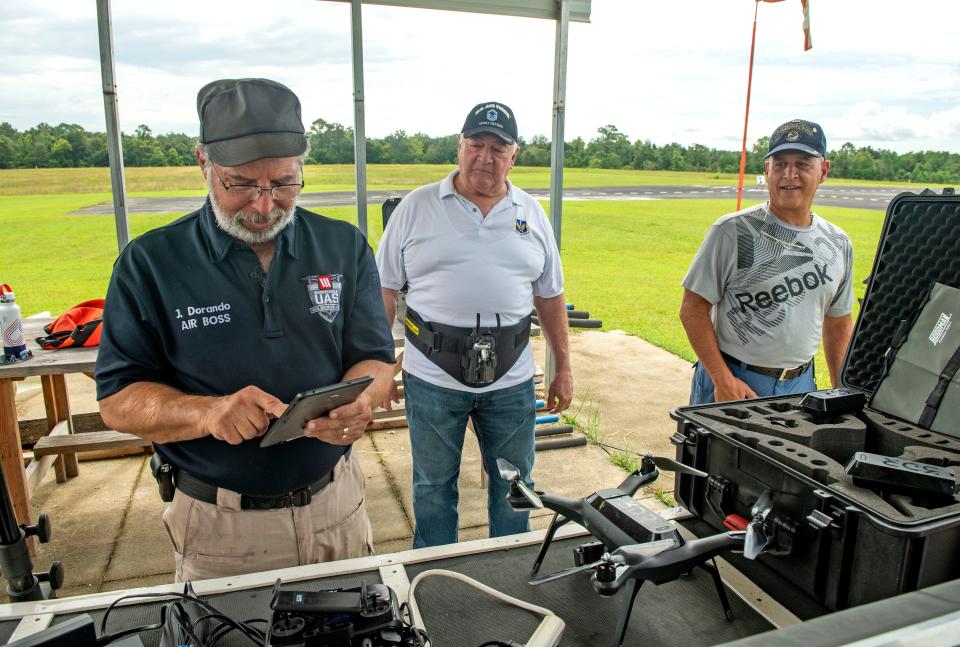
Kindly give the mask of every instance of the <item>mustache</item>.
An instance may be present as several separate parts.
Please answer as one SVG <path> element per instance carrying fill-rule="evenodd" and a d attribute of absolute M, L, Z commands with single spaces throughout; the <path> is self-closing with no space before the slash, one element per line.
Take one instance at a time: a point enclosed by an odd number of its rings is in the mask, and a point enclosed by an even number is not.
<path fill-rule="evenodd" d="M 265 215 L 253 210 L 247 211 L 242 210 L 234 213 L 234 221 L 239 224 L 246 221 L 255 224 L 264 224 L 269 222 L 278 220 L 286 215 L 286 211 L 278 207 L 272 210 L 269 214 Z"/>

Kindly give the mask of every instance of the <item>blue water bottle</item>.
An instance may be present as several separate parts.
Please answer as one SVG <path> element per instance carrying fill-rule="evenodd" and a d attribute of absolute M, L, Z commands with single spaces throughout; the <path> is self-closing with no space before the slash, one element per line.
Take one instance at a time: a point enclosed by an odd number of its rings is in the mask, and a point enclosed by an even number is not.
<path fill-rule="evenodd" d="M 8 284 L 1 284 L 0 289 L 0 336 L 2 336 L 3 356 L 1 363 L 13 362 L 27 359 L 32 356 L 26 346 L 22 331 L 21 312 L 15 301 L 15 295 Z"/>

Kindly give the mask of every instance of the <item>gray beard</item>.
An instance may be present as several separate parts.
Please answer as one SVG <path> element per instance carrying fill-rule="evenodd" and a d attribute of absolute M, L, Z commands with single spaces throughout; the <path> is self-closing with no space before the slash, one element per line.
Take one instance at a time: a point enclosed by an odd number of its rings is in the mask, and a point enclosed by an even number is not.
<path fill-rule="evenodd" d="M 277 207 L 270 212 L 269 216 L 264 216 L 254 210 L 245 210 L 231 211 L 225 208 L 216 196 L 209 178 L 213 174 L 208 174 L 208 193 L 217 224 L 220 229 L 232 237 L 249 245 L 258 245 L 273 241 L 276 237 L 291 221 L 295 212 L 296 204 L 287 209 Z M 253 231 L 243 226 L 243 221 L 248 221 L 258 224 L 270 219 L 275 223 L 268 229 L 260 231 Z"/>

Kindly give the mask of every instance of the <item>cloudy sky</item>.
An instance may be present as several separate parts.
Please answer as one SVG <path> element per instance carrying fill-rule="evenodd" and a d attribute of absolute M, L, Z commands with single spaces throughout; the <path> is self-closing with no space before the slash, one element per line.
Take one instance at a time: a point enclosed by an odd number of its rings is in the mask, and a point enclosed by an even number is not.
<path fill-rule="evenodd" d="M 800 0 L 772 4 L 760 3 L 749 142 L 767 134 L 780 122 L 798 116 L 822 122 L 832 149 L 844 143 L 898 150 L 946 150 L 960 154 L 960 1 L 944 0 L 902 2 L 867 0 L 811 0 L 813 50 L 803 52 Z M 308 0 L 208 0 L 112 1 L 121 124 L 126 133 L 145 122 L 156 132 L 196 133 L 195 95 L 204 82 L 221 77 L 266 76 L 288 84 L 301 98 L 307 123 L 317 118 L 353 124 L 349 3 Z M 754 0 L 687 0 L 683 1 L 593 0 L 591 23 L 570 25 L 566 139 L 595 137 L 598 127 L 612 123 L 631 138 L 733 149 L 740 148 Z M 479 101 L 498 100 L 514 107 L 523 137 L 551 133 L 554 25 L 552 21 L 373 6 L 363 8 L 367 135 L 382 136 L 399 129 L 436 135 L 458 132 L 468 108 Z M 94 131 L 104 129 L 94 0 L 7 1 L 0 4 L 0 119 L 22 130 L 40 123 L 74 122 Z"/>

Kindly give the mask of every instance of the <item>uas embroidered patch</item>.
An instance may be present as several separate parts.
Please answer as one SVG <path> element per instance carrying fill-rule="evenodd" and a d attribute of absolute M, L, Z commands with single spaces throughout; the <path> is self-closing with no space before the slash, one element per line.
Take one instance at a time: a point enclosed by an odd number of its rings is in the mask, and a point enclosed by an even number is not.
<path fill-rule="evenodd" d="M 341 308 L 342 274 L 328 274 L 326 275 L 310 275 L 304 278 L 311 305 L 309 312 L 320 316 L 329 323 L 333 322 L 339 313 Z"/>

